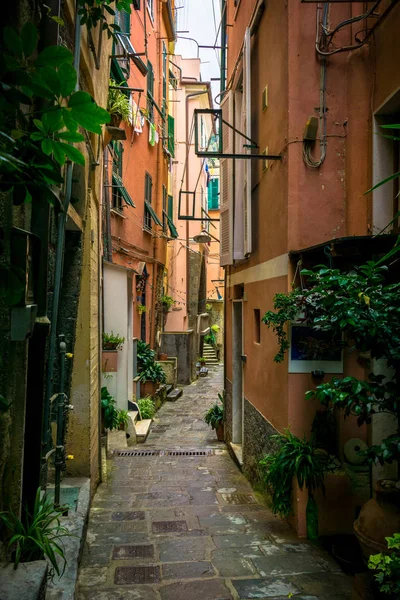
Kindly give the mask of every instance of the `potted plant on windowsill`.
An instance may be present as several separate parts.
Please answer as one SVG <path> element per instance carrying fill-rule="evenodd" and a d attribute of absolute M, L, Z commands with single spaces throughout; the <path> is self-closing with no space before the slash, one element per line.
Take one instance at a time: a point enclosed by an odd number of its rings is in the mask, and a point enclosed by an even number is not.
<path fill-rule="evenodd" d="M 131 118 L 131 107 L 129 97 L 121 90 L 115 88 L 123 83 L 119 84 L 110 79 L 109 84 L 109 90 L 107 106 L 107 110 L 111 117 L 109 125 L 106 127 L 105 142 L 105 146 L 109 143 L 113 137 L 113 133 L 112 129 L 114 128 L 118 129 L 122 121 L 129 123 Z"/>
<path fill-rule="evenodd" d="M 118 365 L 118 353 L 117 351 L 122 349 L 122 346 L 125 340 L 123 336 L 115 335 L 113 332 L 109 333 L 103 332 L 102 345 L 102 371 L 106 373 L 109 372 L 116 372 Z"/>
<path fill-rule="evenodd" d="M 212 429 L 216 431 L 218 441 L 224 441 L 224 427 L 223 423 L 224 415 L 224 411 L 222 402 L 222 398 L 220 394 L 218 394 L 219 400 L 221 402 L 217 402 L 209 408 L 204 417 L 205 422 L 210 425 Z"/>

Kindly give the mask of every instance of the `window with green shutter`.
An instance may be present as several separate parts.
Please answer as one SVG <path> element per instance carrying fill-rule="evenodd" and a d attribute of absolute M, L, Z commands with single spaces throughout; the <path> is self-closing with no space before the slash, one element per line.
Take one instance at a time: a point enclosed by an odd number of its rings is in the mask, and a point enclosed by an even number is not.
<path fill-rule="evenodd" d="M 210 180 L 208 187 L 208 210 L 217 210 L 219 207 L 219 178 L 214 178 Z"/>
<path fill-rule="evenodd" d="M 112 185 L 111 206 L 113 209 L 121 211 L 124 207 L 125 204 L 135 208 L 135 204 L 130 196 L 123 183 L 123 143 L 115 141 L 112 144 L 113 153 L 112 172 Z"/>
<path fill-rule="evenodd" d="M 152 223 L 151 214 L 147 206 L 152 204 L 152 178 L 146 171 L 145 176 L 145 202 L 144 221 L 144 227 L 150 230 L 152 229 Z"/>
<path fill-rule="evenodd" d="M 168 215 L 169 219 L 173 220 L 173 197 L 172 195 L 168 195 Z"/>
<path fill-rule="evenodd" d="M 163 221 L 162 219 L 163 225 L 163 231 L 166 232 L 167 228 L 167 190 L 164 184 L 162 187 L 162 199 L 163 217 Z"/>
<path fill-rule="evenodd" d="M 175 125 L 175 119 L 170 115 L 168 115 L 168 150 L 172 156 L 173 157 L 175 157 L 175 131 L 174 133 Z"/>
<path fill-rule="evenodd" d="M 149 60 L 147 63 L 148 72 L 147 75 L 147 108 L 149 120 L 152 122 L 154 121 L 154 73 L 152 64 Z"/>

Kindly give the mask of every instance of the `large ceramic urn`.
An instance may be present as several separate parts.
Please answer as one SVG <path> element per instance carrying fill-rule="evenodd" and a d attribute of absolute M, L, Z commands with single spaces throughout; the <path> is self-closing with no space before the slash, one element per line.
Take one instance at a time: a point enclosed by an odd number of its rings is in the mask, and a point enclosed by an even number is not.
<path fill-rule="evenodd" d="M 367 560 L 371 554 L 375 554 L 383 552 L 387 552 L 387 543 L 385 538 L 393 536 L 394 533 L 400 532 L 400 490 L 399 485 L 396 481 L 388 480 L 380 480 L 375 485 L 375 496 L 366 503 L 362 508 L 358 518 L 354 524 L 355 533 L 361 546 L 364 557 Z"/>

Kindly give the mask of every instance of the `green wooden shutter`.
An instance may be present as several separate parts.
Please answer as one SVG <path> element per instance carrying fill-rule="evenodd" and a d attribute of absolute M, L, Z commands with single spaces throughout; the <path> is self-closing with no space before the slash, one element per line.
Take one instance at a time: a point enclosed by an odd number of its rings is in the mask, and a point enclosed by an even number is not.
<path fill-rule="evenodd" d="M 168 215 L 169 219 L 173 220 L 173 197 L 172 195 L 168 195 Z"/>
<path fill-rule="evenodd" d="M 130 20 L 131 14 L 123 10 L 116 10 L 116 14 L 115 18 L 116 24 L 118 24 L 122 33 L 127 35 L 130 36 Z"/>
<path fill-rule="evenodd" d="M 113 171 L 122 178 L 123 172 L 123 144 L 120 142 L 115 142 L 115 140 L 112 144 L 113 149 L 115 157 L 115 159 L 113 162 Z"/>
<path fill-rule="evenodd" d="M 163 112 L 166 108 L 167 94 L 167 49 L 165 44 L 163 41 L 163 64 L 162 62 L 163 70 L 162 74 L 163 80 L 163 107 L 162 105 Z"/>
<path fill-rule="evenodd" d="M 170 115 L 168 115 L 168 150 L 172 156 L 173 157 L 175 157 L 175 135 L 174 131 L 175 127 L 175 119 Z"/>
<path fill-rule="evenodd" d="M 149 60 L 147 63 L 148 70 L 147 77 L 147 106 L 148 114 L 150 121 L 153 121 L 154 111 L 153 101 L 154 99 L 154 73 L 152 64 Z"/>
<path fill-rule="evenodd" d="M 210 180 L 208 188 L 208 209 L 211 210 L 215 210 L 219 208 L 219 178 L 215 178 Z"/>

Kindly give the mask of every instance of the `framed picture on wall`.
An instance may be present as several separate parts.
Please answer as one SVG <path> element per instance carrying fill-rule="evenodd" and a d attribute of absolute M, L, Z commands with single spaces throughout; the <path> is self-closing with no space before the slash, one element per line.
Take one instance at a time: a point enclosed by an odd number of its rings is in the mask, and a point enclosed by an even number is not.
<path fill-rule="evenodd" d="M 293 323 L 290 328 L 289 369 L 289 373 L 309 373 L 313 371 L 323 371 L 326 373 L 332 373 L 339 374 L 343 373 L 343 345 L 341 336 L 332 337 L 332 333 L 323 331 L 316 330 L 303 324 Z"/>

